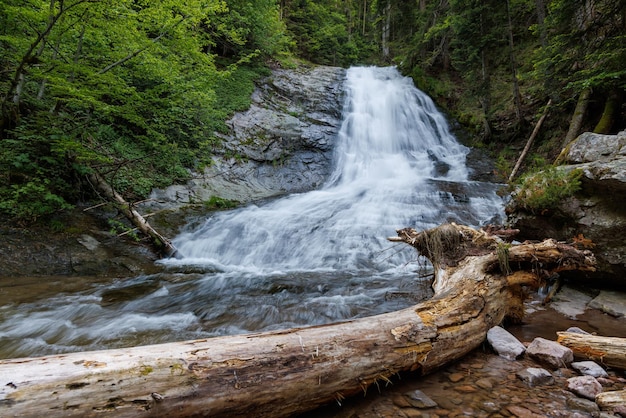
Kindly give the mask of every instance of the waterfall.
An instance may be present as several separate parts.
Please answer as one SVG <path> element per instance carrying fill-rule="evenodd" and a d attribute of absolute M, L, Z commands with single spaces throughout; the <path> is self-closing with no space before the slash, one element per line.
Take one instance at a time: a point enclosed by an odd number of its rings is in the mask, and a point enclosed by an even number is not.
<path fill-rule="evenodd" d="M 347 74 L 344 119 L 337 140 L 333 173 L 321 189 L 211 215 L 202 226 L 179 235 L 174 241 L 184 258 L 163 260 L 164 272 L 101 284 L 91 283 L 85 290 L 60 294 L 26 303 L 0 306 L 0 358 L 121 347 L 327 323 L 402 309 L 430 296 L 429 281 L 418 276 L 423 267 L 411 246 L 386 241 L 398 228 L 427 229 L 448 221 L 478 226 L 502 216 L 503 204 L 495 192 L 497 185 L 470 181 L 465 163 L 468 150 L 453 138 L 443 117 L 427 96 L 415 88 L 411 79 L 402 77 L 395 68 L 350 68 Z"/>
<path fill-rule="evenodd" d="M 213 214 L 199 229 L 179 235 L 174 242 L 184 258 L 183 263 L 211 264 L 222 268 L 233 266 L 275 271 L 326 269 L 356 270 L 363 269 L 388 270 L 406 262 L 406 256 L 380 256 L 390 246 L 386 239 L 398 229 L 409 226 L 418 229 L 430 228 L 443 222 L 454 221 L 478 226 L 491 220 L 500 213 L 502 204 L 497 196 L 468 197 L 463 192 L 461 206 L 455 209 L 455 194 L 440 191 L 439 184 L 464 184 L 463 189 L 467 191 L 466 147 L 458 143 L 450 132 L 444 116 L 438 111 L 430 98 L 414 87 L 412 80 L 399 74 L 396 68 L 356 67 L 347 71 L 344 119 L 337 139 L 334 171 L 324 186 L 319 190 L 293 195 L 260 206 L 252 205 L 241 209 Z"/>

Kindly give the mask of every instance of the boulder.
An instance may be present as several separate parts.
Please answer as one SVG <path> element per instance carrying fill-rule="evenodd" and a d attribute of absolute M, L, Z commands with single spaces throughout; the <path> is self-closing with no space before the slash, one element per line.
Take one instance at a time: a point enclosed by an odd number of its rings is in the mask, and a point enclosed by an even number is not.
<path fill-rule="evenodd" d="M 596 363 L 592 361 L 583 361 L 579 362 L 575 362 L 571 363 L 571 367 L 575 370 L 584 375 L 592 376 L 596 378 L 601 377 L 608 377 L 607 373 L 601 366 Z"/>
<path fill-rule="evenodd" d="M 584 398 L 591 400 L 595 400 L 596 396 L 603 391 L 601 384 L 592 376 L 577 376 L 567 380 L 567 386 L 568 390 L 577 395 Z"/>
<path fill-rule="evenodd" d="M 214 148 L 211 162 L 202 173 L 192 173 L 193 179 L 184 185 L 176 185 L 152 191 L 152 200 L 144 205 L 152 209 L 177 209 L 183 206 L 204 202 L 213 196 L 237 201 L 243 203 L 287 193 L 307 191 L 321 186 L 330 173 L 334 146 L 341 123 L 343 82 L 346 70 L 336 67 L 303 65 L 293 69 L 275 69 L 269 77 L 260 81 L 252 97 L 252 103 L 248 111 L 236 113 L 227 123 L 230 132 L 218 134 L 222 143 Z"/>
<path fill-rule="evenodd" d="M 583 133 L 570 145 L 566 157 L 566 165 L 558 168 L 562 170 L 580 169 L 582 173 L 582 189 L 573 196 L 565 199 L 554 209 L 542 214 L 531 214 L 511 204 L 508 209 L 509 215 L 509 227 L 521 230 L 518 240 L 534 240 L 549 237 L 570 242 L 574 239 L 584 239 L 596 256 L 599 269 L 594 273 L 565 275 L 566 278 L 585 280 L 593 279 L 596 285 L 607 285 L 618 288 L 623 286 L 626 275 L 626 242 L 623 238 L 626 234 L 626 207 L 623 203 L 626 199 L 626 130 L 616 135 L 603 135 L 591 133 Z"/>
<path fill-rule="evenodd" d="M 528 368 L 523 370 L 516 373 L 516 376 L 521 380 L 530 386 L 546 385 L 550 385 L 554 383 L 554 378 L 550 372 L 545 369 L 541 368 Z"/>
<path fill-rule="evenodd" d="M 559 344 L 556 342 L 539 337 L 536 337 L 526 349 L 526 354 L 536 361 L 554 370 L 559 368 L 568 366 L 573 360 L 573 354 L 572 350 Z"/>
<path fill-rule="evenodd" d="M 588 306 L 592 308 L 600 310 L 608 314 L 618 318 L 622 318 L 626 316 L 626 294 L 622 292 L 612 291 L 601 291 L 594 299 L 589 302 Z"/>
<path fill-rule="evenodd" d="M 497 326 L 490 329 L 487 334 L 487 339 L 489 343 L 499 356 L 503 357 L 509 360 L 514 360 L 523 354 L 526 349 L 524 345 L 514 336 L 504 329 L 498 326 Z"/>

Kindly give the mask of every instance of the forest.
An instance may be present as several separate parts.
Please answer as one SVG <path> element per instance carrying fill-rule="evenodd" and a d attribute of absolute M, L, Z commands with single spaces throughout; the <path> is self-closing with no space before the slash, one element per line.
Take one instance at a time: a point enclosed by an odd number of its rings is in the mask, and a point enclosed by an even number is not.
<path fill-rule="evenodd" d="M 291 68 L 303 62 L 346 67 L 352 65 L 396 65 L 460 125 L 468 144 L 491 151 L 504 178 L 543 111 L 550 110 L 526 169 L 552 163 L 563 147 L 581 132 L 615 133 L 626 128 L 625 106 L 626 66 L 626 0 L 254 0 L 114 0 L 3 0 L 0 4 L 0 142 L 0 220 L 25 226 L 50 219 L 54 214 L 89 200 L 95 192 L 88 175 L 98 173 L 129 201 L 145 199 L 152 188 L 186 181 L 191 170 L 201 169 L 220 146 L 219 133 L 227 129 L 225 122 L 232 113 L 248 108 L 256 80 L 269 74 L 273 67 Z"/>

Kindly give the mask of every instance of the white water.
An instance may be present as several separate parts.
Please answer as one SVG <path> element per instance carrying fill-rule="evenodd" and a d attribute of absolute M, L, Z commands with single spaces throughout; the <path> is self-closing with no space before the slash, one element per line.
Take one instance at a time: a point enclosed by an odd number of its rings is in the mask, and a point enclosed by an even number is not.
<path fill-rule="evenodd" d="M 244 209 L 218 214 L 208 219 L 201 228 L 181 235 L 173 241 L 184 257 L 183 263 L 213 264 L 221 267 L 234 266 L 270 271 L 325 269 L 351 270 L 364 268 L 383 270 L 394 269 L 408 260 L 380 254 L 390 246 L 385 237 L 395 235 L 395 230 L 409 226 L 419 229 L 429 228 L 449 220 L 479 225 L 490 220 L 501 211 L 501 200 L 496 196 L 482 196 L 466 204 L 461 213 L 453 213 L 439 194 L 433 179 L 454 182 L 467 182 L 466 156 L 468 149 L 458 143 L 449 131 L 446 121 L 428 97 L 414 87 L 411 79 L 401 76 L 394 67 L 382 68 L 351 68 L 348 72 L 346 84 L 347 95 L 344 120 L 336 148 L 336 164 L 333 174 L 321 190 L 295 195 L 261 206 L 250 206 Z M 446 166 L 447 173 L 437 175 L 437 166 Z"/>
<path fill-rule="evenodd" d="M 174 239 L 184 258 L 161 261 L 166 265 L 166 273 L 125 279 L 107 284 L 93 285 L 85 291 L 59 295 L 32 302 L 0 306 L 0 357 L 32 356 L 60 352 L 109 348 L 325 323 L 401 309 L 429 296 L 428 281 L 417 277 L 421 266 L 413 249 L 405 245 L 393 245 L 385 239 L 404 226 L 425 229 L 450 221 L 478 226 L 501 218 L 503 206 L 494 185 L 468 181 L 465 160 L 468 149 L 458 143 L 450 133 L 445 120 L 427 96 L 415 89 L 411 80 L 403 77 L 393 68 L 352 68 L 347 72 L 344 122 L 337 140 L 335 170 L 322 189 L 283 198 L 268 203 L 214 214 L 200 227 Z"/>

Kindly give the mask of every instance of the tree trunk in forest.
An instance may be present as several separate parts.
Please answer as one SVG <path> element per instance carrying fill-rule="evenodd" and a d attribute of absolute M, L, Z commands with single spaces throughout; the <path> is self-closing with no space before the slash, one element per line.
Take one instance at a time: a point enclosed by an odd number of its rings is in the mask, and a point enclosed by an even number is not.
<path fill-rule="evenodd" d="M 559 162 L 564 156 L 564 152 L 568 146 L 578 135 L 582 126 L 592 91 L 591 88 L 586 88 L 580 93 L 574 113 L 570 122 L 568 131 L 563 141 L 562 146 L 563 150 L 557 159 Z"/>
<path fill-rule="evenodd" d="M 626 338 L 598 336 L 594 335 L 565 332 L 559 332 L 557 342 L 573 351 L 575 357 L 579 358 L 583 358 L 595 361 L 606 366 L 613 367 L 626 370 Z"/>
<path fill-rule="evenodd" d="M 603 112 L 601 117 L 593 131 L 594 133 L 605 134 L 609 134 L 620 111 L 622 102 L 622 95 L 620 90 L 616 89 L 612 89 L 606 100 Z"/>
<path fill-rule="evenodd" d="M 506 0 L 506 4 L 508 24 L 509 52 L 509 58 L 511 67 L 511 71 L 513 87 L 513 98 L 515 110 L 516 118 L 518 122 L 521 120 L 521 96 L 520 92 L 518 79 L 517 74 L 517 67 L 514 48 L 513 27 L 511 19 L 510 0 Z"/>
<path fill-rule="evenodd" d="M 167 256 L 176 256 L 177 250 L 169 240 L 156 231 L 134 207 L 115 191 L 111 185 L 98 173 L 95 172 L 89 176 L 89 180 L 94 188 L 101 193 L 105 195 L 107 199 L 116 203 L 118 207 L 131 223 L 139 230 L 150 238 L 157 249 Z"/>
<path fill-rule="evenodd" d="M 467 227 L 449 224 L 418 233 L 411 229 L 400 230 L 397 237 L 389 240 L 408 243 L 430 258 L 436 268 L 435 295 L 432 299 L 400 311 L 328 325 L 139 347 L 0 361 L 0 415 L 63 417 L 73 416 L 124 417 L 145 416 L 238 416 L 277 417 L 294 415 L 333 401 L 340 403 L 347 396 L 365 392 L 372 384 L 387 383 L 400 371 L 427 373 L 466 354 L 483 342 L 489 329 L 501 323 L 503 318 L 519 307 L 518 288 L 521 284 L 539 285 L 542 277 L 562 270 L 594 268 L 594 255 L 552 240 L 509 246 L 493 235 Z"/>

